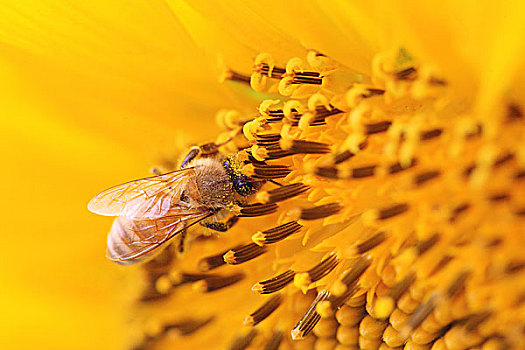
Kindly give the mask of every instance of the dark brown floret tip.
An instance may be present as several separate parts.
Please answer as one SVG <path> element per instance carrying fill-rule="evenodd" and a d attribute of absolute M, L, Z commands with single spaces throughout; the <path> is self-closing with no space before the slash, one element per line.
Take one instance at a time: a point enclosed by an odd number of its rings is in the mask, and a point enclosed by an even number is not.
<path fill-rule="evenodd" d="M 310 187 L 301 183 L 293 183 L 295 184 L 285 185 L 280 187 L 273 190 L 268 191 L 269 200 L 267 201 L 270 203 L 278 202 L 294 197 L 307 191 Z"/>
<path fill-rule="evenodd" d="M 381 220 L 385 220 L 401 214 L 407 211 L 409 208 L 408 204 L 398 204 L 379 210 L 378 215 L 378 219 Z"/>
<path fill-rule="evenodd" d="M 270 294 L 278 291 L 284 288 L 294 280 L 295 272 L 291 270 L 284 271 L 285 272 L 267 280 L 262 281 L 255 284 L 252 288 L 252 290 L 257 292 L 261 294 Z"/>
<path fill-rule="evenodd" d="M 271 244 L 276 243 L 293 234 L 299 231 L 303 226 L 294 221 L 287 223 L 255 234 L 251 237 L 255 242 L 262 245 L 265 244 Z"/>
<path fill-rule="evenodd" d="M 301 209 L 300 219 L 305 220 L 312 220 L 321 219 L 335 214 L 339 212 L 343 208 L 341 204 L 337 203 L 331 203 L 322 205 L 311 208 L 305 208 Z"/>
<path fill-rule="evenodd" d="M 267 249 L 263 246 L 258 245 L 254 243 L 250 243 L 248 244 L 234 248 L 228 251 L 223 257 L 224 260 L 227 264 L 234 265 L 240 264 L 251 260 L 265 253 Z"/>
<path fill-rule="evenodd" d="M 282 301 L 282 297 L 280 294 L 276 294 L 271 297 L 260 307 L 255 311 L 245 318 L 244 325 L 250 326 L 254 326 L 261 322 L 274 312 L 280 305 Z"/>
<path fill-rule="evenodd" d="M 263 348 L 263 350 L 277 350 L 280 346 L 283 339 L 283 334 L 280 330 L 275 330 L 270 337 L 270 338 Z"/>
<path fill-rule="evenodd" d="M 274 179 L 286 177 L 291 171 L 290 167 L 283 165 L 273 165 L 257 164 L 253 164 L 253 172 L 255 174 L 251 177 L 262 179 Z"/>
<path fill-rule="evenodd" d="M 240 213 L 239 217 L 254 217 L 266 215 L 271 214 L 277 211 L 278 207 L 277 205 L 273 203 L 264 204 L 256 203 L 258 204 L 254 204 L 243 207 L 240 211 Z"/>
<path fill-rule="evenodd" d="M 327 291 L 322 291 L 318 293 L 316 298 L 312 303 L 307 311 L 295 326 L 291 332 L 292 339 L 296 340 L 301 339 L 308 335 L 319 321 L 321 317 L 317 311 L 317 305 L 322 301 L 326 301 L 331 294 Z"/>
<path fill-rule="evenodd" d="M 240 281 L 245 277 L 243 273 L 237 273 L 232 275 L 224 276 L 214 275 L 194 283 L 193 286 L 196 291 L 204 293 L 208 292 L 212 292 L 229 286 L 234 284 Z"/>
<path fill-rule="evenodd" d="M 385 231 L 380 231 L 365 241 L 357 245 L 356 249 L 358 254 L 362 254 L 376 247 L 385 241 L 387 236 Z"/>
<path fill-rule="evenodd" d="M 370 256 L 367 254 L 363 254 L 352 267 L 352 268 L 346 271 L 341 279 L 341 281 L 344 285 L 349 286 L 357 282 L 357 281 L 361 276 L 368 268 L 372 262 Z"/>
<path fill-rule="evenodd" d="M 319 280 L 328 274 L 338 265 L 339 261 L 336 255 L 337 254 L 333 254 L 309 270 L 307 271 L 310 283 L 312 283 Z"/>
<path fill-rule="evenodd" d="M 226 264 L 223 258 L 223 256 L 229 251 L 225 251 L 215 255 L 206 257 L 201 259 L 198 263 L 197 265 L 199 270 L 203 272 L 206 272 L 217 268 Z"/>
<path fill-rule="evenodd" d="M 253 327 L 246 335 L 242 335 L 235 338 L 228 348 L 230 350 L 243 350 L 248 348 L 251 344 L 255 338 L 257 334 L 257 330 Z"/>
<path fill-rule="evenodd" d="M 416 186 L 419 186 L 441 175 L 439 170 L 430 170 L 432 171 L 428 171 L 417 174 L 414 178 L 413 181 Z"/>

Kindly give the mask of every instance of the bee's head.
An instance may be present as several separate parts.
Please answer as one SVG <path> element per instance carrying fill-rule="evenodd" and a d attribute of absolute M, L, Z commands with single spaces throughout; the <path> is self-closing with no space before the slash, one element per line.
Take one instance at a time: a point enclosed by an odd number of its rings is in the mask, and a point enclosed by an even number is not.
<path fill-rule="evenodd" d="M 258 191 L 262 185 L 263 181 L 249 177 L 242 172 L 243 162 L 238 159 L 235 155 L 229 155 L 225 160 L 223 164 L 224 168 L 226 169 L 227 173 L 231 180 L 234 189 L 239 195 L 244 196 L 248 196 Z"/>

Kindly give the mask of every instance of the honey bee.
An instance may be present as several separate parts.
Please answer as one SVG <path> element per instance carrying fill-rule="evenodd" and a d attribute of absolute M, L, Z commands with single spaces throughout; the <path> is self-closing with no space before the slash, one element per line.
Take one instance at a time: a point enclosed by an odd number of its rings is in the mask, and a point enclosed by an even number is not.
<path fill-rule="evenodd" d="M 218 145 L 212 143 L 192 148 L 181 164 L 180 169 L 169 173 L 136 180 L 115 186 L 100 193 L 89 202 L 88 208 L 91 212 L 101 215 L 116 217 L 108 235 L 107 244 L 107 258 L 120 264 L 132 264 L 152 257 L 168 244 L 178 234 L 185 235 L 187 229 L 197 223 L 216 231 L 226 231 L 238 220 L 239 206 L 245 204 L 248 197 L 256 192 L 262 185 L 264 181 L 248 177 L 241 172 L 243 164 L 235 154 L 225 157 L 218 153 Z"/>

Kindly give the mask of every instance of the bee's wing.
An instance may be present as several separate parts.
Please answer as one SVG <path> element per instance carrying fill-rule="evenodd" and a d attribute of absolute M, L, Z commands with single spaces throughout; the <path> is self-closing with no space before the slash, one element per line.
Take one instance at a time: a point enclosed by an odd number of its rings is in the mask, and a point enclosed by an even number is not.
<path fill-rule="evenodd" d="M 100 193 L 91 200 L 88 205 L 88 209 L 92 212 L 100 215 L 111 216 L 120 216 L 124 215 L 136 218 L 156 218 L 164 216 L 174 204 L 178 202 L 181 194 L 188 182 L 194 178 L 194 168 L 186 168 L 165 174 L 136 180 L 115 186 Z"/>
<path fill-rule="evenodd" d="M 161 246 L 183 230 L 212 215 L 209 211 L 191 209 L 179 207 L 175 207 L 170 210 L 166 216 L 154 219 L 139 219 L 123 216 L 116 218 L 109 233 L 107 243 L 107 257 L 112 260 L 121 264 L 132 264 L 145 259 L 153 254 L 157 248 Z"/>

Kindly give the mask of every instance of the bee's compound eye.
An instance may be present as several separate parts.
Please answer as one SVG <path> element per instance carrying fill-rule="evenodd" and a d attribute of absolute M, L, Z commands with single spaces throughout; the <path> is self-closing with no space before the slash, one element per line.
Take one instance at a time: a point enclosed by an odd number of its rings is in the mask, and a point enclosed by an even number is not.
<path fill-rule="evenodd" d="M 186 192 L 187 191 L 183 191 L 180 196 L 180 201 L 182 202 L 189 203 L 189 197 Z"/>

